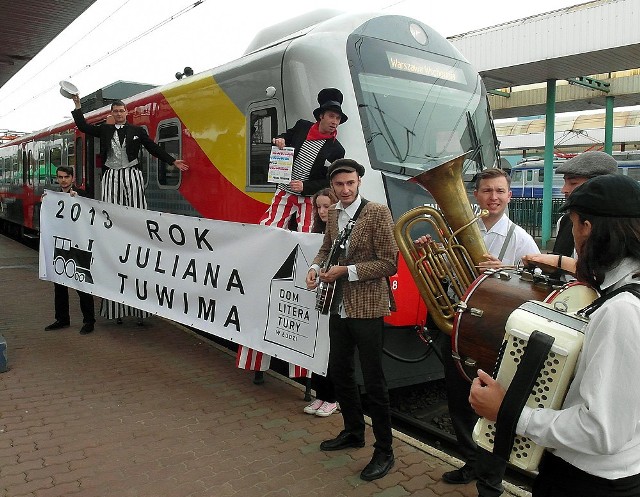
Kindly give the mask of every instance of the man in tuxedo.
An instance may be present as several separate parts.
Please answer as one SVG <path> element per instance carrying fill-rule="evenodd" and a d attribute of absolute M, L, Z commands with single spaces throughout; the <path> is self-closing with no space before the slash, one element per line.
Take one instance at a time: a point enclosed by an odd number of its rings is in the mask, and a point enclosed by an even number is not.
<path fill-rule="evenodd" d="M 355 356 L 357 348 L 367 397 L 375 440 L 373 458 L 360 474 L 361 480 L 370 481 L 384 477 L 394 465 L 388 389 L 382 365 L 382 353 L 384 326 L 383 318 L 396 308 L 388 278 L 396 273 L 398 249 L 393 233 L 393 219 L 387 206 L 367 201 L 360 196 L 359 189 L 365 170 L 361 164 L 352 159 L 339 159 L 332 163 L 328 171 L 329 181 L 340 202 L 330 207 L 323 243 L 306 276 L 306 286 L 311 289 L 316 287 L 318 279 L 324 282 L 337 284 L 332 304 L 329 325 L 330 348 L 329 369 L 344 422 L 344 429 L 333 439 L 322 441 L 320 450 L 332 451 L 365 446 L 365 422 L 358 388 L 355 378 Z M 324 271 L 319 268 L 326 263 L 334 241 L 348 226 L 352 227 L 344 252 L 340 256 L 337 264 Z"/>
<path fill-rule="evenodd" d="M 55 321 L 51 324 L 45 327 L 45 331 L 52 331 L 70 327 L 69 297 L 68 287 L 54 282 L 54 295 Z M 81 311 L 83 315 L 83 325 L 80 330 L 80 334 L 85 335 L 94 331 L 95 316 L 93 295 L 77 290 Z M 56 176 L 61 193 L 62 192 L 74 196 L 79 193 L 73 189 L 74 167 L 64 166 L 57 167 Z"/>
<path fill-rule="evenodd" d="M 153 156 L 185 172 L 189 166 L 182 160 L 174 158 L 150 138 L 144 128 L 129 124 L 127 120 L 127 109 L 122 101 L 114 101 L 111 106 L 111 115 L 115 124 L 106 123 L 97 125 L 87 123 L 82 112 L 79 95 L 73 95 L 75 107 L 72 115 L 78 129 L 86 134 L 100 139 L 100 152 L 103 170 L 101 200 L 121 205 L 146 209 L 147 204 L 144 192 L 144 180 L 138 161 L 140 147 L 144 146 Z M 142 319 L 148 314 L 120 303 L 102 300 L 101 315 L 111 319 L 117 319 L 120 324 L 123 316 L 135 315 L 138 319 L 138 324 L 142 324 Z"/>

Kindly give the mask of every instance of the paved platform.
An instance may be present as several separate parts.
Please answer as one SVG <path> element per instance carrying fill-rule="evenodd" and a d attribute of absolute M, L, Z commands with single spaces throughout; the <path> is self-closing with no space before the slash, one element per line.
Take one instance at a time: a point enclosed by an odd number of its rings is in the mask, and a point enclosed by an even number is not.
<path fill-rule="evenodd" d="M 461 463 L 445 454 L 396 432 L 394 442 L 396 465 L 385 478 L 367 483 L 357 477 L 372 455 L 373 435 L 368 428 L 366 448 L 327 453 L 319 451 L 319 441 L 335 436 L 343 425 L 339 413 L 324 419 L 305 415 L 302 387 L 278 375 L 269 373 L 263 386 L 254 386 L 250 374 L 235 368 L 232 353 L 168 321 L 152 317 L 142 329 L 130 317 L 122 326 L 99 317 L 94 334 L 79 336 L 81 319 L 76 291 L 71 291 L 71 328 L 47 333 L 42 329 L 53 321 L 53 284 L 38 280 L 37 253 L 0 235 L 0 332 L 7 340 L 9 371 L 0 374 L 0 497 L 227 497 L 414 496 L 475 497 L 475 485 L 454 486 L 441 483 L 440 476 Z M 528 496 L 526 492 L 510 486 L 508 495 Z"/>

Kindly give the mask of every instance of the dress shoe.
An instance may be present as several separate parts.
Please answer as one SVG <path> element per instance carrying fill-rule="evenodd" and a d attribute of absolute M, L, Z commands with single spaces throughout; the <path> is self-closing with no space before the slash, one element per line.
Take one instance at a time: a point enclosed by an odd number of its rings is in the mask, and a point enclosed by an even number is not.
<path fill-rule="evenodd" d="M 70 323 L 64 323 L 59 321 L 55 321 L 55 322 L 45 327 L 45 331 L 49 331 L 61 329 L 66 328 L 70 326 Z"/>
<path fill-rule="evenodd" d="M 85 335 L 93 332 L 94 330 L 94 324 L 92 323 L 85 323 L 82 327 L 79 333 L 82 335 Z"/>
<path fill-rule="evenodd" d="M 372 458 L 368 465 L 363 470 L 360 475 L 361 480 L 372 481 L 384 477 L 394 465 L 394 457 L 393 452 L 388 453 L 376 449 Z"/>
<path fill-rule="evenodd" d="M 469 465 L 464 465 L 462 468 L 447 472 L 442 475 L 442 480 L 447 483 L 452 484 L 466 484 L 476 479 L 475 473 L 474 469 L 468 466 Z"/>
<path fill-rule="evenodd" d="M 324 441 L 320 444 L 320 449 L 323 451 L 331 451 L 340 450 L 348 448 L 359 448 L 364 447 L 365 444 L 364 439 L 343 430 L 336 438 Z"/>

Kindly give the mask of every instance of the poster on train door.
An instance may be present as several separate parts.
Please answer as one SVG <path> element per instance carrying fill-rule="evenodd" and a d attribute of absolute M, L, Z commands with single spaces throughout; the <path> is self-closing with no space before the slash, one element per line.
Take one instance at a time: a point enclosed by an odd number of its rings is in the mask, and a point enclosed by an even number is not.
<path fill-rule="evenodd" d="M 55 192 L 48 192 L 42 202 L 39 273 L 41 278 L 113 301 L 119 302 L 261 351 L 325 375 L 328 357 L 328 318 L 315 310 L 315 291 L 308 291 L 305 284 L 306 273 L 322 242 L 322 235 L 292 232 L 278 228 L 184 216 L 122 206 Z"/>

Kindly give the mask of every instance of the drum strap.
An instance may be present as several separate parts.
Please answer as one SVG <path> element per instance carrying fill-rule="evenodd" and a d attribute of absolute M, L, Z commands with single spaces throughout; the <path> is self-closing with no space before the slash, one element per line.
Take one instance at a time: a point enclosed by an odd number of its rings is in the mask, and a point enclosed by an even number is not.
<path fill-rule="evenodd" d="M 519 365 L 504 398 L 498 413 L 496 424 L 496 430 L 493 453 L 504 460 L 509 460 L 515 437 L 515 431 L 518 420 L 544 365 L 546 359 L 555 339 L 551 336 L 539 331 L 534 331 L 530 336 Z"/>

